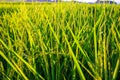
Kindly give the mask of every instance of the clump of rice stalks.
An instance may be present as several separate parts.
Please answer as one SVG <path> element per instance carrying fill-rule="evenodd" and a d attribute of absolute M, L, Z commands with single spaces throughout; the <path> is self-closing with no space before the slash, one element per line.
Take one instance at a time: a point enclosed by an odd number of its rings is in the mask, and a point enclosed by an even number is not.
<path fill-rule="evenodd" d="M 5 4 L 0 4 L 0 79 L 4 80 L 8 79 L 17 79 L 34 80 L 32 79 L 39 80 L 62 80 L 60 79 L 69 80 L 86 80 L 90 79 L 101 80 L 103 79 L 108 80 L 115 80 L 119 79 L 120 71 L 120 32 L 120 5 L 97 5 L 95 4 L 91 5 L 87 4 L 69 3 L 9 3 Z"/>

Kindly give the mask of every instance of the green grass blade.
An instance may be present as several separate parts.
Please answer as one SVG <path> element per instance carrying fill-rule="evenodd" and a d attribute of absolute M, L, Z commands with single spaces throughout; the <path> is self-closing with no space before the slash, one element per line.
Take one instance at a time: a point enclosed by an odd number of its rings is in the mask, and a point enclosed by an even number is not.
<path fill-rule="evenodd" d="M 93 27 L 94 33 L 94 43 L 95 53 L 95 57 L 96 69 L 97 70 L 98 61 L 98 57 L 97 46 L 97 35 L 96 30 L 103 17 L 104 9 L 101 13 L 101 15 L 100 15 L 98 20 L 97 21 L 94 25 L 94 29 Z"/>
<path fill-rule="evenodd" d="M 16 63 L 12 60 L 12 61 L 16 68 L 25 80 L 29 80 L 23 72 Z"/>
<path fill-rule="evenodd" d="M 118 72 L 120 68 L 120 57 L 119 57 L 116 64 L 115 69 L 113 73 L 113 75 L 112 80 L 116 80 L 116 78 L 118 74 Z"/>
<path fill-rule="evenodd" d="M 8 62 L 9 65 L 18 73 L 19 73 L 15 66 L 11 63 L 11 61 L 6 57 L 2 51 L 0 51 L 0 55 L 4 58 L 3 59 L 7 60 L 5 61 Z"/>
<path fill-rule="evenodd" d="M 70 30 L 70 31 L 74 39 L 74 40 L 79 48 L 81 52 L 85 58 L 89 66 L 95 75 L 96 74 L 98 77 L 98 74 L 94 69 L 92 62 L 87 54 L 87 53 L 84 52 L 80 44 L 79 43 L 79 42 L 76 38 L 69 26 L 66 27 Z"/>
<path fill-rule="evenodd" d="M 10 50 L 12 52 L 25 64 L 35 75 L 39 76 L 39 78 L 42 78 L 40 79 L 44 80 L 44 78 L 36 72 L 36 70 L 28 63 L 19 55 L 14 51 L 9 49 L 5 43 L 0 39 L 0 41 L 6 49 Z M 7 60 L 6 56 L 5 58 L 8 62 L 10 60 Z M 10 65 L 12 65 L 11 63 Z M 3 54 L 3 56 L 4 56 L 4 55 Z M 14 66 L 13 67 L 14 69 Z M 17 70 L 16 69 L 16 71 L 17 71 Z"/>
<path fill-rule="evenodd" d="M 63 33 L 68 46 L 70 53 L 70 54 L 73 59 L 76 66 L 78 70 L 78 72 L 80 76 L 81 80 L 86 80 L 84 75 L 79 64 L 78 63 L 78 62 L 72 50 L 67 38 L 65 32 L 64 34 L 64 30 L 63 29 Z"/>

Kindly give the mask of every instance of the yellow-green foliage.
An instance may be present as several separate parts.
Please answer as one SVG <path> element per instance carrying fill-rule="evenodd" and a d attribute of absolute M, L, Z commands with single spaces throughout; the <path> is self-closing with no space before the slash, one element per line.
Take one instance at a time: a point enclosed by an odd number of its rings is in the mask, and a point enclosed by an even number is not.
<path fill-rule="evenodd" d="M 92 79 L 99 80 L 118 80 L 120 73 L 120 16 L 120 5 L 116 5 L 112 4 L 112 5 L 106 4 L 108 5 L 102 4 L 104 5 L 96 4 L 90 4 L 68 3 L 63 3 L 57 2 L 59 3 L 4 3 L 0 4 L 0 80 L 12 79 L 19 80 L 49 80 L 92 80 Z"/>

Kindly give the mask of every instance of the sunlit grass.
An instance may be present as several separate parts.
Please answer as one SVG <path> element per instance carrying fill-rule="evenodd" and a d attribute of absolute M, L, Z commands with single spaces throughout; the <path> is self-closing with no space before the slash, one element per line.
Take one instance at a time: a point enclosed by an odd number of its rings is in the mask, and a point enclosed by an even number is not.
<path fill-rule="evenodd" d="M 119 79 L 120 71 L 120 13 L 120 6 L 112 4 L 112 5 L 106 4 L 108 5 L 92 4 L 81 4 L 71 2 L 73 3 L 13 3 L 4 3 L 0 4 L 0 80 L 12 79 L 39 80 L 63 80 L 61 79 L 68 80 L 93 80 L 91 79 L 100 80 L 115 80 Z"/>

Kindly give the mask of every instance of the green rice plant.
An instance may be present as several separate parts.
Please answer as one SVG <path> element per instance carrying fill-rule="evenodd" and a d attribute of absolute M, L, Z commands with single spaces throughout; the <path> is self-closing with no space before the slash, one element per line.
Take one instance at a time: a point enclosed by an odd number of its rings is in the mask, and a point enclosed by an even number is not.
<path fill-rule="evenodd" d="M 0 80 L 9 80 L 13 79 L 20 80 L 26 79 L 25 80 L 63 80 L 61 79 L 68 80 L 93 80 L 91 79 L 98 80 L 118 80 L 120 73 L 120 34 L 120 5 L 111 4 L 113 5 L 106 4 L 100 5 L 102 4 L 83 4 L 71 2 L 69 3 L 60 2 L 56 3 L 36 3 L 38 2 L 27 3 L 21 2 L 23 3 L 0 3 Z"/>

